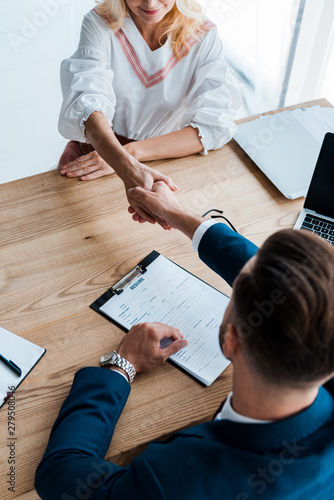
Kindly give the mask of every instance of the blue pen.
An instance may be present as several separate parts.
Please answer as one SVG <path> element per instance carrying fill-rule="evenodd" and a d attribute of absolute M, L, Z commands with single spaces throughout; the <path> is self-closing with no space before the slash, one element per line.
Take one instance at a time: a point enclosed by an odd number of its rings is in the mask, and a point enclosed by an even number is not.
<path fill-rule="evenodd" d="M 9 360 L 8 360 L 3 356 L 0 353 L 0 361 L 5 365 L 13 372 L 19 377 L 21 376 L 22 372 L 22 371 L 13 361 Z"/>

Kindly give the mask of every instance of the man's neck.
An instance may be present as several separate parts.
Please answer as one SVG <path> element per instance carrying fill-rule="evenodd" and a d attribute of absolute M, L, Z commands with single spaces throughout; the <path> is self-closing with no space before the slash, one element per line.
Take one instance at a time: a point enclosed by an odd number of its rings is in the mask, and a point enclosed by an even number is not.
<path fill-rule="evenodd" d="M 278 420 L 290 417 L 304 410 L 314 402 L 320 388 L 316 386 L 299 388 L 283 388 L 265 383 L 250 374 L 242 373 L 235 369 L 233 379 L 233 388 L 232 407 L 238 413 L 245 416 L 259 420 L 272 421 Z"/>

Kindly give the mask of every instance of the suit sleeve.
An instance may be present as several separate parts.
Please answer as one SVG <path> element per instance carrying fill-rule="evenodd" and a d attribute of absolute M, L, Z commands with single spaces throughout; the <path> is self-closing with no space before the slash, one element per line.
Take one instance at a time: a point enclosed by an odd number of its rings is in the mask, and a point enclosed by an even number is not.
<path fill-rule="evenodd" d="M 153 443 L 127 467 L 120 467 L 104 459 L 110 444 L 115 426 L 129 395 L 130 387 L 126 380 L 113 371 L 90 367 L 80 370 L 75 376 L 71 390 L 62 407 L 51 432 L 49 442 L 42 460 L 37 469 L 35 481 L 35 488 L 42 500 L 72 500 L 79 499 L 100 500 L 104 499 L 121 500 L 131 499 L 142 500 L 154 499 L 165 500 L 175 497 L 174 493 L 171 497 L 165 489 L 170 489 L 171 478 L 176 468 L 180 471 L 184 465 L 184 440 L 177 439 L 177 435 L 162 443 Z M 189 480 L 184 479 L 184 490 L 189 491 Z M 179 489 L 180 480 L 173 485 Z M 163 456 L 172 457 L 165 461 Z M 195 437 L 196 442 L 202 437 Z M 188 431 L 182 431 L 186 436 Z"/>
<path fill-rule="evenodd" d="M 36 472 L 35 487 L 41 498 L 49 500 L 68 498 L 84 498 L 91 491 L 90 499 L 96 498 L 103 490 L 108 491 L 113 488 L 113 484 L 127 469 L 117 466 L 103 459 L 109 447 L 114 431 L 115 426 L 128 398 L 130 391 L 130 385 L 125 379 L 113 371 L 95 367 L 87 367 L 76 373 L 71 390 L 60 411 L 52 430 L 47 448 Z"/>
<path fill-rule="evenodd" d="M 219 275 L 231 286 L 245 263 L 257 253 L 258 247 L 241 235 L 232 230 L 226 225 L 221 222 L 210 227 L 204 234 L 199 245 L 199 256 L 204 263 Z"/>

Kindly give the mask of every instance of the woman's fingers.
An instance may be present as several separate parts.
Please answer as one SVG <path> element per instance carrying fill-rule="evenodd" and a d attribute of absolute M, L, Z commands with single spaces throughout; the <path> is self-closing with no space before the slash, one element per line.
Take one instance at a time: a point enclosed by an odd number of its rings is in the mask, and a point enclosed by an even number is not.
<path fill-rule="evenodd" d="M 68 177 L 79 177 L 83 180 L 92 180 L 102 176 L 109 175 L 115 171 L 100 157 L 96 151 L 83 156 L 64 166 L 60 171 L 62 175 L 66 175 Z"/>
<path fill-rule="evenodd" d="M 79 177 L 87 174 L 99 169 L 99 165 L 97 163 L 94 159 L 86 159 L 84 160 L 77 160 L 75 161 L 77 162 L 70 166 L 65 167 L 60 171 L 62 175 L 66 175 L 71 177 Z"/>
<path fill-rule="evenodd" d="M 165 182 L 172 191 L 177 191 L 179 189 L 178 187 L 172 180 L 169 176 L 161 175 L 160 176 L 158 180 L 161 180 Z"/>
<path fill-rule="evenodd" d="M 69 172 L 73 172 L 86 166 L 90 164 L 94 163 L 94 159 L 95 157 L 94 152 L 81 156 L 70 162 L 66 164 L 61 168 L 61 172 L 65 171 L 65 173 Z"/>
<path fill-rule="evenodd" d="M 104 176 L 109 175 L 109 173 L 103 170 L 99 169 L 99 170 L 92 171 L 91 173 L 81 176 L 81 180 L 85 181 L 89 180 L 91 180 Z"/>

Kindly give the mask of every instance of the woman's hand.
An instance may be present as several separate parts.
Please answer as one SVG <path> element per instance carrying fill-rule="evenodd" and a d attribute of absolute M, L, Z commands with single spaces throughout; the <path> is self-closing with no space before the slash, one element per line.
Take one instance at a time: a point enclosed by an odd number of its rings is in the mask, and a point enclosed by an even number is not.
<path fill-rule="evenodd" d="M 115 173 L 114 169 L 107 164 L 103 159 L 96 151 L 91 152 L 91 153 L 84 155 L 65 165 L 60 169 L 60 173 L 69 177 L 79 177 L 84 181 L 88 180 L 92 180 L 97 178 Z"/>
<path fill-rule="evenodd" d="M 171 190 L 176 191 L 177 187 L 170 178 L 153 169 L 152 169 L 141 163 L 124 148 L 120 145 L 110 127 L 104 116 L 99 113 L 93 113 L 86 123 L 86 129 L 90 119 L 92 122 L 92 130 L 99 130 L 95 121 L 102 120 L 102 124 L 106 129 L 106 135 L 111 134 L 110 143 L 106 140 L 102 141 L 102 145 L 94 142 L 95 135 L 93 133 L 91 138 L 88 132 L 90 142 L 95 148 L 99 148 L 100 154 L 96 150 L 80 157 L 60 167 L 60 173 L 68 177 L 79 178 L 84 181 L 91 180 L 104 176 L 109 175 L 115 172 L 123 180 L 126 192 L 131 188 L 139 186 L 147 190 L 152 190 L 155 181 L 162 181 L 166 183 Z M 149 222 L 153 224 L 157 222 L 165 229 L 170 229 L 170 226 L 164 221 L 150 214 L 140 202 L 133 200 L 128 195 L 128 200 L 130 205 L 129 210 L 133 215 L 134 220 L 141 222 Z M 103 137 L 103 129 L 99 136 Z M 130 151 L 135 152 L 130 148 L 131 142 L 129 145 Z M 110 165 L 115 166 L 114 170 Z"/>
<path fill-rule="evenodd" d="M 136 200 L 128 195 L 128 189 L 138 186 L 150 191 L 152 190 L 155 182 L 159 181 L 163 181 L 172 191 L 176 191 L 178 188 L 173 182 L 171 178 L 162 174 L 156 170 L 149 167 L 141 163 L 135 161 L 132 165 L 125 169 L 121 176 L 125 186 L 126 192 L 130 206 L 128 211 L 133 214 L 133 219 L 141 223 L 146 222 L 154 223 L 157 222 L 166 230 L 171 229 L 168 223 L 162 219 L 152 214 L 138 199 Z"/>

